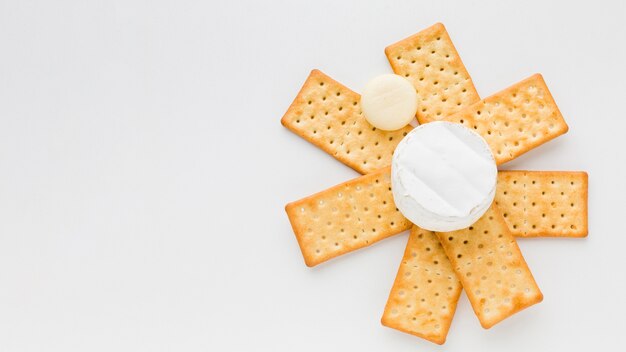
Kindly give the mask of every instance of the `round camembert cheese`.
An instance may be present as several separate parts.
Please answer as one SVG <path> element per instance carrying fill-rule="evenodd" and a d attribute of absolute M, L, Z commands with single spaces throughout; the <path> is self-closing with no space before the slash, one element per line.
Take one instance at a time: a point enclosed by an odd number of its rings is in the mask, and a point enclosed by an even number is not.
<path fill-rule="evenodd" d="M 366 119 L 370 124 L 379 129 L 389 131 L 401 129 L 411 122 L 415 117 L 417 111 L 418 99 L 417 94 L 415 89 L 409 81 L 402 77 L 394 74 L 384 74 L 376 77 L 366 84 L 361 97 L 361 105 L 363 113 Z"/>
<path fill-rule="evenodd" d="M 491 151 L 485 140 L 474 131 L 459 124 L 447 122 L 433 122 L 419 126 L 413 130 L 398 144 L 392 159 L 392 192 L 396 205 L 403 215 L 416 225 L 427 230 L 445 232 L 469 227 L 483 215 L 494 200 L 497 178 L 497 167 Z"/>

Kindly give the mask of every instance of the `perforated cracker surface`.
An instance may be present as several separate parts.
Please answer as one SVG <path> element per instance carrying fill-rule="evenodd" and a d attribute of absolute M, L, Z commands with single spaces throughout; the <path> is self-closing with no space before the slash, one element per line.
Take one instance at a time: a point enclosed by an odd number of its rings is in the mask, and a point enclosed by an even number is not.
<path fill-rule="evenodd" d="M 444 120 L 463 124 L 469 128 L 475 129 L 488 143 L 498 164 L 509 161 L 534 148 L 568 131 L 568 127 L 564 120 L 541 75 L 536 74 L 508 88 L 445 118 Z"/>
<path fill-rule="evenodd" d="M 362 114 L 360 103 L 360 95 L 337 82 L 318 70 L 313 70 L 310 74 L 299 93 L 281 120 L 281 124 L 355 170 L 363 174 L 371 172 L 382 167 L 390 165 L 393 152 L 400 140 L 412 129 L 411 125 L 396 131 L 382 131 L 369 124 Z"/>
<path fill-rule="evenodd" d="M 511 232 L 516 236 L 525 237 L 549 236 L 566 237 L 584 237 L 588 234 L 587 217 L 587 196 L 588 178 L 586 172 L 557 172 L 535 171 L 500 171 L 499 174 L 495 201 L 499 206 Z"/>
<path fill-rule="evenodd" d="M 373 174 L 358 177 L 347 182 L 287 205 L 286 210 L 307 264 L 312 266 L 340 255 L 371 244 L 406 230 L 410 228 L 410 222 L 396 209 L 390 184 L 390 167 L 376 170 Z M 583 218 L 586 229 L 586 201 L 587 187 L 586 182 L 580 184 L 580 188 L 570 188 L 567 194 L 570 199 L 585 199 L 585 203 L 577 202 L 562 219 L 560 211 L 547 211 L 542 223 L 556 224 L 563 219 Z M 500 208 L 507 216 L 508 225 L 513 227 L 514 223 L 523 223 L 525 215 L 510 197 L 500 202 Z M 576 231 L 562 231 L 562 227 L 558 226 L 545 228 L 545 226 L 534 232 L 528 232 L 536 236 L 544 236 L 579 237 Z M 504 184 L 512 171 L 498 172 L 498 185 Z M 575 179 L 578 173 L 560 172 L 562 178 Z M 521 227 L 510 230 L 516 235 L 524 236 Z M 532 201 L 540 196 L 532 193 L 527 196 Z M 369 192 L 363 192 L 364 189 L 373 189 Z M 502 196 L 497 193 L 498 201 Z M 370 231 L 373 227 L 377 231 Z"/>
<path fill-rule="evenodd" d="M 305 260 L 307 266 L 313 266 L 332 258 L 359 248 L 365 247 L 385 238 L 409 229 L 412 225 L 399 211 L 395 206 L 391 192 L 391 188 L 389 168 L 385 168 L 378 171 L 352 180 L 311 196 L 287 205 L 286 210 Z"/>
<path fill-rule="evenodd" d="M 385 53 L 394 72 L 408 79 L 414 86 L 417 92 L 419 100 L 417 119 L 421 124 L 439 120 L 463 108 L 479 101 L 480 98 L 466 69 L 443 24 L 438 23 L 414 35 L 387 47 Z"/>
<path fill-rule="evenodd" d="M 437 234 L 457 276 L 465 289 L 473 309 L 478 317 L 482 326 L 488 328 L 519 311 L 541 301 L 543 297 L 525 261 L 513 236 L 510 232 L 498 207 L 493 205 L 477 222 L 467 229 Z"/>
<path fill-rule="evenodd" d="M 381 321 L 383 325 L 424 338 L 435 343 L 444 344 L 462 288 L 443 249 L 435 233 L 413 226 L 408 241 L 403 258 L 386 305 Z"/>

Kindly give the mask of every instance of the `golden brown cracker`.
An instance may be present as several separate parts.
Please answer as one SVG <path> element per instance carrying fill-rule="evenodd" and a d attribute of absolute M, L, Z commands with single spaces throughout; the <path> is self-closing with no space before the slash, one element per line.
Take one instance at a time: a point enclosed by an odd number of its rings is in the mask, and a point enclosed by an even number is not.
<path fill-rule="evenodd" d="M 412 83 L 417 91 L 419 104 L 417 118 L 420 124 L 439 120 L 465 107 L 478 102 L 480 98 L 466 69 L 443 24 L 437 23 L 429 28 L 387 47 L 385 53 L 392 68 L 395 73 L 404 77 Z"/>
<path fill-rule="evenodd" d="M 395 206 L 391 192 L 390 173 L 388 167 L 367 175 L 362 176 L 306 198 L 286 205 L 286 210 L 306 263 L 310 267 L 337 256 L 372 244 L 387 237 L 409 229 L 412 225 L 400 212 Z"/>
<path fill-rule="evenodd" d="M 438 344 L 444 343 L 451 324 L 462 287 L 435 233 L 413 225 L 408 241 L 403 258 L 385 308 L 381 321 L 383 325 L 411 334 L 418 336 Z"/>
<path fill-rule="evenodd" d="M 460 123 L 475 130 L 486 140 L 490 147 L 498 164 L 505 163 L 542 144 L 567 132 L 568 127 L 564 120 L 541 75 L 536 74 L 512 86 L 443 119 L 447 121 Z"/>
<path fill-rule="evenodd" d="M 347 182 L 287 205 L 286 210 L 307 265 L 312 266 L 340 255 L 366 246 L 409 229 L 412 224 L 396 209 L 390 183 L 390 168 L 386 167 L 368 175 L 358 177 Z M 583 219 L 576 222 L 570 222 L 566 225 L 584 223 L 586 229 L 586 202 L 575 202 L 568 213 L 557 211 L 545 212 L 546 216 L 543 221 L 550 224 L 561 224 L 561 221 L 576 218 Z M 507 216 L 507 221 L 511 227 L 513 222 L 520 223 L 524 221 L 523 213 L 515 212 L 517 205 L 510 201 L 502 201 L 499 206 Z M 542 236 L 579 237 L 575 231 L 563 232 L 561 226 L 553 228 L 550 226 L 533 235 Z M 586 199 L 587 190 L 585 182 L 570 188 L 567 199 Z M 511 171 L 498 173 L 498 184 L 503 184 Z M 561 172 L 563 179 L 576 179 L 578 173 Z M 516 228 L 511 230 L 515 235 L 525 236 Z M 540 196 L 534 194 L 532 200 Z M 567 214 L 563 219 L 561 214 Z M 498 201 L 502 196 L 498 195 Z"/>
<path fill-rule="evenodd" d="M 516 242 L 495 203 L 476 223 L 466 229 L 449 232 L 436 233 L 451 264 L 457 276 L 465 289 L 474 311 L 478 317 L 482 326 L 488 328 L 519 311 L 541 301 L 543 297 L 522 255 Z"/>
<path fill-rule="evenodd" d="M 516 236 L 525 237 L 553 236 L 558 237 L 586 237 L 588 232 L 587 209 L 587 200 L 588 178 L 587 173 L 583 172 L 535 171 L 500 171 L 499 174 L 495 201 L 499 206 L 511 232 Z"/>
<path fill-rule="evenodd" d="M 362 114 L 359 95 L 318 70 L 313 70 L 310 74 L 297 96 L 281 120 L 283 125 L 298 135 L 317 146 L 343 163 L 360 173 L 365 174 L 386 166 L 390 165 L 393 152 L 400 141 L 413 127 L 408 126 L 396 131 L 382 131 L 369 124 Z"/>

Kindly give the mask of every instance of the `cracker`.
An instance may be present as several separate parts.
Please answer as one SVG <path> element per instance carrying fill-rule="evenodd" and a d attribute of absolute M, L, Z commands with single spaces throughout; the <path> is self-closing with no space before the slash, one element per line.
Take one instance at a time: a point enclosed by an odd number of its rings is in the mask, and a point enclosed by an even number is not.
<path fill-rule="evenodd" d="M 390 183 L 390 168 L 386 167 L 371 174 L 358 177 L 347 182 L 287 205 L 286 210 L 307 265 L 313 266 L 337 256 L 372 244 L 376 242 L 409 229 L 412 224 L 396 209 Z M 578 222 L 570 222 L 576 226 L 583 221 L 586 229 L 586 202 L 575 202 L 568 212 L 553 211 L 547 212 L 543 222 L 550 224 L 559 224 L 562 220 L 583 219 Z M 511 227 L 514 223 L 523 223 L 525 214 L 515 212 L 517 205 L 510 201 L 501 201 L 500 188 L 498 188 L 498 200 L 503 213 L 507 213 L 507 220 Z M 549 226 L 534 235 L 543 236 L 578 237 L 576 232 L 563 232 L 561 226 L 553 229 Z M 587 190 L 586 183 L 580 181 L 580 188 L 571 187 L 567 194 L 570 199 L 586 199 Z M 578 173 L 558 172 L 563 179 L 576 180 Z M 498 173 L 498 185 L 503 184 L 511 171 L 503 172 Z M 525 236 L 517 228 L 512 230 L 516 235 Z M 533 195 L 529 202 L 539 199 L 540 195 Z M 567 215 L 561 218 L 562 213 Z M 538 213 L 540 217 L 544 212 Z"/>
<path fill-rule="evenodd" d="M 500 171 L 499 174 L 495 201 L 499 206 L 511 232 L 516 236 L 523 237 L 553 236 L 558 237 L 584 237 L 588 235 L 587 214 L 587 200 L 588 178 L 587 173 L 583 172 L 512 171 Z"/>
<path fill-rule="evenodd" d="M 513 236 L 509 230 L 498 207 L 494 204 L 489 209 L 477 222 L 468 228 L 450 232 L 436 233 L 450 262 L 457 276 L 465 289 L 473 309 L 483 327 L 488 328 L 517 312 L 541 301 L 543 297 L 525 261 Z"/>
<path fill-rule="evenodd" d="M 567 132 L 568 127 L 564 120 L 541 75 L 536 74 L 512 86 L 445 118 L 446 121 L 457 122 L 474 129 L 488 142 L 498 165 L 511 160 L 532 149 L 554 138 Z"/>
<path fill-rule="evenodd" d="M 393 152 L 400 141 L 413 127 L 408 126 L 396 131 L 382 131 L 369 124 L 362 114 L 359 95 L 318 70 L 313 70 L 310 74 L 297 96 L 280 121 L 284 126 L 298 135 L 317 146 L 343 163 L 360 173 L 365 174 L 386 166 L 390 165 Z"/>
<path fill-rule="evenodd" d="M 391 195 L 391 188 L 389 168 L 385 168 L 373 173 L 354 179 L 298 201 L 288 204 L 286 210 L 307 266 L 313 266 L 337 256 L 372 244 L 385 238 L 409 229 L 412 225 L 397 209 Z"/>
<path fill-rule="evenodd" d="M 443 24 L 437 23 L 429 28 L 387 47 L 385 53 L 394 72 L 410 80 L 416 89 L 419 100 L 419 106 L 416 118 L 420 124 L 440 120 L 462 108 L 478 102 L 480 98 L 466 69 Z"/>
<path fill-rule="evenodd" d="M 363 175 L 391 164 L 391 157 L 398 143 L 413 127 L 408 126 L 396 131 L 385 131 L 377 129 L 368 123 L 362 114 L 359 95 L 318 70 L 313 70 L 293 102 L 281 120 L 284 126 Z M 479 97 L 467 72 L 443 25 L 437 24 L 385 49 L 387 55 L 402 56 L 400 60 L 389 59 L 394 72 L 408 78 L 416 87 L 420 101 L 420 108 L 417 114 L 419 123 L 430 122 L 420 116 L 435 116 L 441 118 L 479 101 Z M 405 52 L 414 44 L 423 46 L 423 50 L 413 53 Z"/>
<path fill-rule="evenodd" d="M 455 311 L 462 287 L 435 233 L 413 225 L 404 255 L 385 308 L 381 322 L 385 326 L 418 336 L 438 344 L 444 344 Z"/>

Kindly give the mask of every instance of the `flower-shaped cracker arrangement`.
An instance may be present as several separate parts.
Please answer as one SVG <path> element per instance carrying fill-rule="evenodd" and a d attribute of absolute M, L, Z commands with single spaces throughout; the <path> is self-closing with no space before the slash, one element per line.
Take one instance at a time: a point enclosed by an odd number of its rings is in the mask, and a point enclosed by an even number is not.
<path fill-rule="evenodd" d="M 406 219 L 395 206 L 391 190 L 390 171 L 391 158 L 398 143 L 412 130 L 411 125 L 389 133 L 372 127 L 362 115 L 359 95 L 317 70 L 313 70 L 281 121 L 284 126 L 322 149 L 340 161 L 365 175 L 287 205 L 286 210 L 307 265 L 312 266 L 410 229 L 408 244 L 382 317 L 382 324 L 440 344 L 444 343 L 463 287 L 481 324 L 487 328 L 523 309 L 541 301 L 543 297 L 513 237 L 585 237 L 587 233 L 587 174 L 583 172 L 499 171 L 495 200 L 485 214 L 471 227 L 451 232 L 437 233 L 419 228 Z M 419 104 L 416 118 L 421 125 L 437 120 L 459 123 L 477 132 L 487 142 L 498 166 L 566 132 L 568 128 L 541 75 L 536 74 L 485 99 L 480 99 L 466 70 L 443 25 L 437 24 L 386 48 L 385 52 L 395 74 L 405 77 L 416 88 Z"/>

